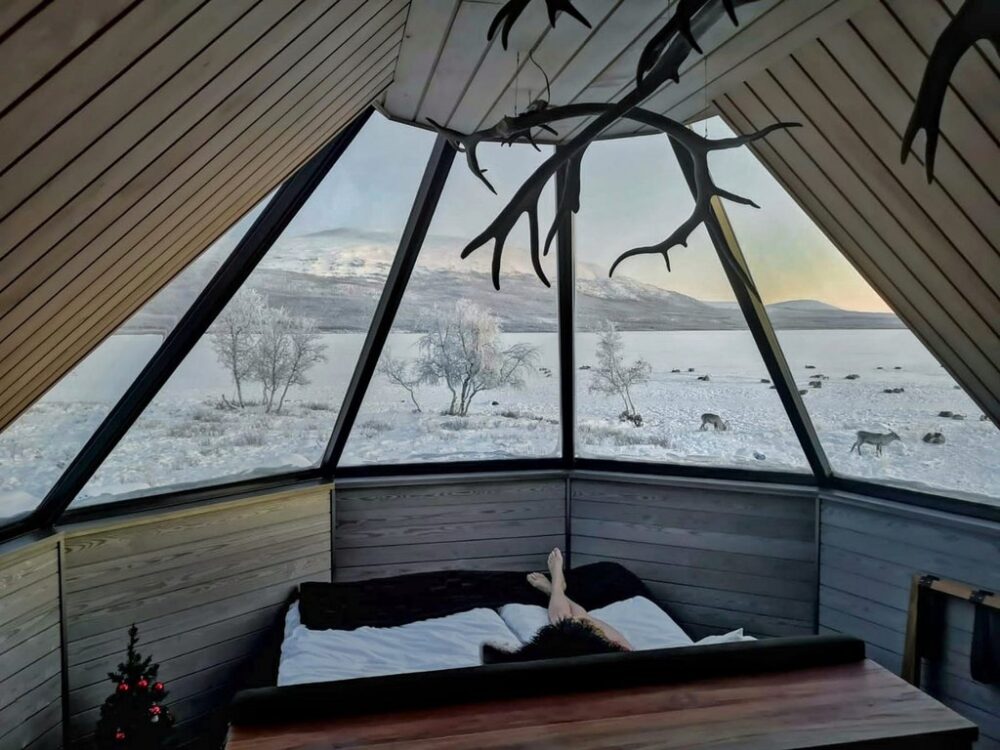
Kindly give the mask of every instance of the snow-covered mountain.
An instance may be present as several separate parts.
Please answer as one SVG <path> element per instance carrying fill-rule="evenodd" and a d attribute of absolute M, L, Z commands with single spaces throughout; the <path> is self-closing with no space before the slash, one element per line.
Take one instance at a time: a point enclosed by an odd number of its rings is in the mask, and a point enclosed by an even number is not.
<path fill-rule="evenodd" d="M 271 303 L 315 319 L 324 330 L 366 331 L 399 243 L 399 234 L 349 228 L 336 229 L 278 240 L 248 282 L 267 296 Z M 432 234 L 426 238 L 394 325 L 397 331 L 418 331 L 434 308 L 462 297 L 472 297 L 496 312 L 507 331 L 556 331 L 556 289 L 544 287 L 534 275 L 527 249 L 510 242 L 504 251 L 500 292 L 494 291 L 489 274 L 491 247 L 484 247 L 465 260 L 459 258 L 466 239 Z M 622 275 L 610 280 L 605 269 L 583 263 L 578 266 L 576 309 L 579 330 L 592 330 L 607 318 L 626 330 L 707 330 L 744 328 L 745 324 L 736 303 L 707 302 Z M 885 328 L 901 326 L 895 315 L 847 311 L 815 300 L 794 300 L 768 306 L 777 328 Z M 182 303 L 222 260 L 218 258 L 202 258 L 200 272 L 188 271 L 189 281 L 163 293 L 129 323 L 130 330 L 161 330 L 187 305 Z M 544 268 L 554 282 L 554 257 L 545 259 Z"/>

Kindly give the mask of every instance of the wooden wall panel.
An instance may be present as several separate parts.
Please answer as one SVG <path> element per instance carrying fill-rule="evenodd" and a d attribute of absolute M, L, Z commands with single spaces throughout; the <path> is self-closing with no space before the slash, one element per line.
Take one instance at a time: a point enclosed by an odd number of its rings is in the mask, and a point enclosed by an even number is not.
<path fill-rule="evenodd" d="M 316 488 L 198 507 L 190 510 L 154 514 L 120 524 L 66 530 L 64 560 L 64 593 L 69 725 L 70 737 L 76 742 L 91 733 L 108 690 L 106 672 L 121 660 L 130 623 L 138 624 L 143 652 L 152 654 L 161 665 L 160 673 L 171 693 L 167 701 L 178 716 L 181 740 L 211 735 L 219 730 L 220 709 L 225 706 L 249 657 L 257 652 L 266 633 L 280 617 L 282 608 L 298 581 L 329 579 L 331 560 L 331 489 Z"/>
<path fill-rule="evenodd" d="M 548 552 L 555 546 L 565 547 L 565 479 L 493 480 L 382 485 L 367 482 L 352 487 L 349 482 L 338 482 L 334 579 L 347 581 L 431 570 L 454 569 L 478 569 L 543 570 Z"/>
<path fill-rule="evenodd" d="M 179 0 L 173 3 L 145 0 L 80 5 L 66 0 L 52 0 L 33 13 L 21 2 L 0 18 L 0 60 L 12 60 L 0 92 L 0 230 L 6 242 L 0 249 L 0 342 L 5 382 L 0 389 L 0 430 L 8 424 L 248 210 L 306 160 L 391 83 L 409 0 L 299 0 L 286 4 L 243 0 Z"/>
<path fill-rule="evenodd" d="M 815 631 L 816 593 L 815 495 L 812 491 L 719 482 L 693 482 L 632 478 L 619 480 L 574 478 L 571 482 L 571 557 L 573 566 L 600 560 L 617 560 L 638 574 L 693 638 L 743 627 L 750 635 L 769 636 L 808 634 Z"/>
<path fill-rule="evenodd" d="M 58 537 L 54 536 L 34 543 L 0 546 L 0 747 L 48 750 L 61 747 L 63 712 L 61 670 Z"/>
<path fill-rule="evenodd" d="M 827 496 L 821 497 L 819 622 L 821 632 L 842 632 L 862 638 L 868 643 L 868 656 L 898 674 L 901 667 L 911 578 L 916 574 L 930 574 L 993 590 L 1000 590 L 1000 524 L 850 496 Z M 982 739 L 976 748 L 995 750 L 1000 747 L 1000 688 L 973 682 L 969 672 L 973 605 L 955 600 L 948 605 L 941 662 L 925 663 L 923 688 L 947 705 L 980 725 Z"/>

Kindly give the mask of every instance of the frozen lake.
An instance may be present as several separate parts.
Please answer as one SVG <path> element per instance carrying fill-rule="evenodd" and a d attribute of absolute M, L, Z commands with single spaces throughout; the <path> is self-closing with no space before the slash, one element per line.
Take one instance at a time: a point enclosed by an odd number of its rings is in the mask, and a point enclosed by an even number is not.
<path fill-rule="evenodd" d="M 1000 496 L 1000 433 L 907 330 L 781 331 L 778 335 L 830 460 L 839 473 L 994 497 Z M 589 456 L 778 470 L 809 471 L 775 390 L 761 380 L 769 377 L 748 331 L 624 332 L 625 360 L 643 357 L 653 366 L 650 381 L 633 389 L 634 402 L 644 421 L 640 428 L 618 422 L 621 400 L 588 391 L 597 335 L 586 333 L 577 336 L 578 453 Z M 227 410 L 215 406 L 233 390 L 208 341 L 201 342 L 94 478 L 78 502 L 92 502 L 182 483 L 200 483 L 315 465 L 320 458 L 363 341 L 362 334 L 324 334 L 327 360 L 309 372 L 310 385 L 293 388 L 282 414 L 264 414 L 261 409 Z M 523 389 L 479 393 L 467 418 L 441 416 L 450 396 L 443 387 L 422 387 L 417 394 L 423 412 L 416 413 L 406 393 L 376 374 L 341 462 L 351 464 L 550 456 L 559 454 L 558 363 L 556 334 L 505 334 L 506 342 L 527 342 L 539 348 L 539 367 Z M 0 437 L 0 517 L 35 506 L 161 341 L 153 335 L 114 336 Z M 861 456 L 849 452 L 857 430 L 897 433 L 901 437 L 876 458 L 868 445 Z M 388 343 L 395 357 L 415 357 L 417 334 L 392 335 Z M 714 412 L 730 423 L 727 432 L 699 431 L 701 413 Z M 947 441 L 941 446 L 922 442 L 927 432 L 941 432 Z M 965 416 L 962 420 L 938 417 L 942 410 Z M 819 377 L 822 388 L 808 386 Z"/>

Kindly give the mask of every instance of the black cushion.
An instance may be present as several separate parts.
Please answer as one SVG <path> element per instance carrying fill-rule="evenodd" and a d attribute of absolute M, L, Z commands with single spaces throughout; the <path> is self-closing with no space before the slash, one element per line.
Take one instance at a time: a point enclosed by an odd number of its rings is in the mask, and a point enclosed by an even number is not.
<path fill-rule="evenodd" d="M 481 701 L 664 684 L 735 675 L 774 672 L 847 663 L 865 659 L 865 642 L 849 636 L 824 635 L 772 639 L 501 664 L 328 682 L 244 690 L 237 695 L 230 707 L 230 721 L 237 726 L 315 720 L 400 710 L 436 707 Z"/>
<path fill-rule="evenodd" d="M 509 603 L 546 605 L 547 597 L 528 584 L 525 572 L 495 571 L 435 571 L 352 582 L 307 582 L 300 585 L 300 615 L 303 626 L 312 629 L 353 629 L 364 626 L 393 627 L 416 621 L 446 616 L 476 608 L 498 608 Z M 650 592 L 638 577 L 617 563 L 599 562 L 566 571 L 567 585 L 570 596 L 584 608 L 590 610 L 639 595 L 652 599 Z"/>

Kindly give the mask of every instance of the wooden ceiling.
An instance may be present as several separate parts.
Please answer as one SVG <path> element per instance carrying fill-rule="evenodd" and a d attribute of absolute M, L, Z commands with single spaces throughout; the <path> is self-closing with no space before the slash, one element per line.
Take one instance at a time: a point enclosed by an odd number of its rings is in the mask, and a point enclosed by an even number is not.
<path fill-rule="evenodd" d="M 407 0 L 195 0 L 8 0 L 0 7 L 0 239 L 0 430 L 19 414 L 375 98 L 391 81 L 409 9 Z"/>
<path fill-rule="evenodd" d="M 957 67 L 944 103 L 933 185 L 926 182 L 921 134 L 906 165 L 899 162 L 900 145 L 931 49 L 961 0 L 888 0 L 866 3 L 861 10 L 714 99 L 720 112 L 736 131 L 749 132 L 776 120 L 798 120 L 804 127 L 772 135 L 753 147 L 757 155 L 870 283 L 985 410 L 1000 425 L 1000 144 L 1000 58 L 985 44 L 965 54 Z"/>
<path fill-rule="evenodd" d="M 385 93 L 384 108 L 389 117 L 426 126 L 428 117 L 463 133 L 489 127 L 506 115 L 522 111 L 535 96 L 545 97 L 545 77 L 549 78 L 552 104 L 616 101 L 634 82 L 636 62 L 644 45 L 672 14 L 674 4 L 659 0 L 574 0 L 574 5 L 590 20 L 591 30 L 569 17 L 561 17 L 555 28 L 550 27 L 544 2 L 531 2 L 511 31 L 509 49 L 503 50 L 498 36 L 490 43 L 485 33 L 502 3 L 465 0 L 414 0 L 394 84 Z M 737 9 L 739 28 L 727 20 L 712 27 L 700 40 L 705 56 L 692 56 L 681 69 L 680 85 L 669 85 L 643 106 L 685 122 L 696 118 L 710 107 L 712 98 L 850 16 L 870 0 L 763 0 Z M 538 141 L 561 140 L 572 137 L 587 120 L 566 121 L 557 126 L 559 138 L 539 136 Z M 627 121 L 605 132 L 608 137 L 648 131 Z"/>

